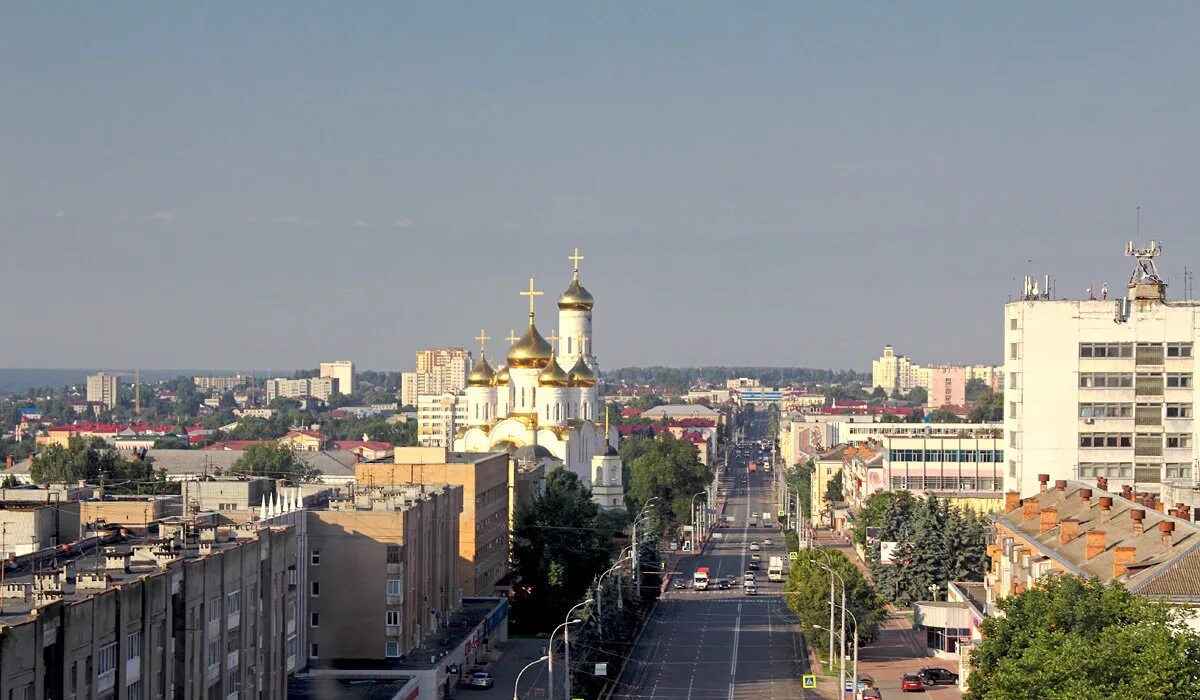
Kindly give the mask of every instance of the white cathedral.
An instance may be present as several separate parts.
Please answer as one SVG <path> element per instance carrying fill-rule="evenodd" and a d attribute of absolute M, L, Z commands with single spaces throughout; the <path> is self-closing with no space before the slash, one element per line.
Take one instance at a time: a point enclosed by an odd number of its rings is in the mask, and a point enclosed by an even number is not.
<path fill-rule="evenodd" d="M 520 295 L 529 297 L 529 327 L 519 339 L 511 333 L 507 364 L 494 371 L 483 352 L 467 378 L 466 399 L 468 413 L 465 426 L 457 431 L 453 449 L 464 452 L 511 451 L 520 457 L 538 459 L 552 455 L 591 489 L 595 502 L 607 509 L 625 508 L 621 461 L 615 448 L 616 436 L 609 430 L 598 386 L 598 364 L 592 352 L 592 313 L 594 298 L 579 281 L 579 261 L 583 259 L 576 250 L 573 256 L 574 274 L 571 283 L 558 299 L 559 335 L 551 334 L 551 339 L 558 341 L 556 348 L 541 335 L 534 324 L 534 299 L 543 293 L 534 289 L 534 282 Z M 481 343 L 487 338 L 481 333 Z"/>

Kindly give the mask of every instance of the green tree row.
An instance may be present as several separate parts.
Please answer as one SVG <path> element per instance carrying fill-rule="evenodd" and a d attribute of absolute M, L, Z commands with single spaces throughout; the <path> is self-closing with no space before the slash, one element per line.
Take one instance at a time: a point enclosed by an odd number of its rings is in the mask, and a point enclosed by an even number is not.
<path fill-rule="evenodd" d="M 626 487 L 630 512 L 637 512 L 653 498 L 657 499 L 654 504 L 663 533 L 674 533 L 680 525 L 691 523 L 691 506 L 695 495 L 703 491 L 712 482 L 713 473 L 700 462 L 697 448 L 690 442 L 676 438 L 664 430 L 651 438 L 628 438 L 620 443 L 620 453 L 627 472 Z"/>
<path fill-rule="evenodd" d="M 110 446 L 101 438 L 72 438 L 66 447 L 56 444 L 46 446 L 35 455 L 30 470 L 30 478 L 35 483 L 73 483 L 84 482 L 95 485 L 104 484 L 106 492 L 122 494 L 162 494 L 179 492 L 179 484 L 167 481 L 165 470 L 155 469 L 151 460 L 138 458 L 121 452 Z"/>
<path fill-rule="evenodd" d="M 787 605 L 796 615 L 804 633 L 820 654 L 829 647 L 830 584 L 832 578 L 836 605 L 841 605 L 842 580 L 845 584 L 847 610 L 859 621 L 858 638 L 860 647 L 875 640 L 886 613 L 883 600 L 858 567 L 836 549 L 818 547 L 800 550 L 790 569 L 783 593 Z M 847 635 L 854 630 L 847 616 Z M 851 649 L 853 638 L 848 636 L 846 648 Z M 840 623 L 840 606 L 834 616 Z M 840 579 L 830 574 L 829 569 L 833 570 Z"/>

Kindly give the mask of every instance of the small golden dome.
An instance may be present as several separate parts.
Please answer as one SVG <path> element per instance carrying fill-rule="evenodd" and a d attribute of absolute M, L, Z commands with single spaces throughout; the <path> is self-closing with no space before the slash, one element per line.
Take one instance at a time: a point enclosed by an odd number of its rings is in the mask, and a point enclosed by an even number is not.
<path fill-rule="evenodd" d="M 509 384 L 510 378 L 508 366 L 507 364 L 502 366 L 497 372 L 493 383 L 498 386 L 505 386 Z"/>
<path fill-rule="evenodd" d="M 496 375 L 496 373 L 487 361 L 485 355 L 481 353 L 479 361 L 467 376 L 467 382 L 468 386 L 477 387 L 486 387 L 491 385 Z"/>
<path fill-rule="evenodd" d="M 539 374 L 538 379 L 540 386 L 555 387 L 563 387 L 567 386 L 569 379 L 569 375 L 562 368 L 554 358 L 551 358 L 548 364 Z"/>
<path fill-rule="evenodd" d="M 564 309 L 591 310 L 594 305 L 594 298 L 591 293 L 586 290 L 579 281 L 577 275 L 558 299 L 558 305 L 559 309 Z"/>
<path fill-rule="evenodd" d="M 568 373 L 570 385 L 574 386 L 591 387 L 596 385 L 597 381 L 597 377 L 590 367 L 589 368 L 581 356 Z"/>
<path fill-rule="evenodd" d="M 518 368 L 543 368 L 553 356 L 553 348 L 540 334 L 532 322 L 525 334 L 510 348 L 507 357 L 509 367 Z"/>

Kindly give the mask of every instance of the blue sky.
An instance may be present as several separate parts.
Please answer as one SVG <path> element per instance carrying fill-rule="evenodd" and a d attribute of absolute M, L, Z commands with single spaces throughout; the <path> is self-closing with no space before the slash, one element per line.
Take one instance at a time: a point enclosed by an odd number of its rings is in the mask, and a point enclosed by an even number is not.
<path fill-rule="evenodd" d="M 741 364 L 865 367 L 885 342 L 922 361 L 1001 361 L 1002 307 L 1026 274 L 1052 274 L 1062 295 L 1081 296 L 1090 281 L 1120 288 L 1133 267 L 1121 254 L 1141 205 L 1143 237 L 1165 242 L 1160 267 L 1181 295 L 1183 266 L 1200 267 L 1200 201 L 1197 197 L 1200 5 L 1185 3 L 954 3 L 616 3 L 28 4 L 7 7 L 0 29 L 0 277 L 7 288 L 0 366 L 301 367 L 337 356 L 372 368 L 407 369 L 418 346 L 472 344 L 481 325 L 497 338 L 524 323 L 522 288 L 531 274 L 545 290 L 540 328 L 553 328 L 551 300 L 568 282 L 570 249 L 582 247 L 584 283 L 597 295 L 595 347 L 603 366 Z"/>

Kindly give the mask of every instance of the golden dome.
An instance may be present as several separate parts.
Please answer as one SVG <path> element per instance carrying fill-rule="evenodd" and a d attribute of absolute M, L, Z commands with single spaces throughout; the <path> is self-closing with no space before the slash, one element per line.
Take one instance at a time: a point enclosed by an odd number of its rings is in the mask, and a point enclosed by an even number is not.
<path fill-rule="evenodd" d="M 540 386 L 559 387 L 567 386 L 569 379 L 569 375 L 562 368 L 554 358 L 551 358 L 549 364 L 539 373 L 538 380 Z"/>
<path fill-rule="evenodd" d="M 595 386 L 597 382 L 597 378 L 595 374 L 580 357 L 569 372 L 569 381 L 572 386 L 579 386 L 590 387 Z"/>
<path fill-rule="evenodd" d="M 558 305 L 559 309 L 567 309 L 590 310 L 594 307 L 594 298 L 591 293 L 586 290 L 579 281 L 577 275 L 558 299 Z"/>
<path fill-rule="evenodd" d="M 540 334 L 531 322 L 528 330 L 509 350 L 507 357 L 509 367 L 522 367 L 543 368 L 553 356 L 553 348 Z"/>
<path fill-rule="evenodd" d="M 495 375 L 494 383 L 498 386 L 508 385 L 510 380 L 508 365 L 502 365 Z"/>
<path fill-rule="evenodd" d="M 467 382 L 468 386 L 477 387 L 483 387 L 490 386 L 496 375 L 496 373 L 487 361 L 485 355 L 481 353 L 479 361 L 467 376 Z"/>

